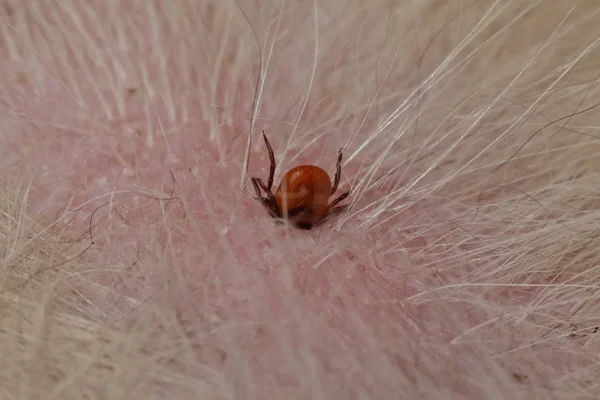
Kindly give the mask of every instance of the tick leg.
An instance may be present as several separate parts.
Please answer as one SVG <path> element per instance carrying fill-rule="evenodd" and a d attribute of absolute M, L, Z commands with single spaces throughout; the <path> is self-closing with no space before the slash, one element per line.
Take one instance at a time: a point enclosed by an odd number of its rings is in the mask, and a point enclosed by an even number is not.
<path fill-rule="evenodd" d="M 334 200 L 333 201 L 328 207 L 329 210 L 333 209 L 337 204 L 345 199 L 349 196 L 350 192 L 351 191 L 347 191 Z"/>
<path fill-rule="evenodd" d="M 262 194 L 261 193 L 257 182 L 257 178 L 251 178 L 251 181 L 254 187 L 256 193 L 256 197 L 254 198 L 262 198 Z"/>
<path fill-rule="evenodd" d="M 255 199 L 260 200 L 263 205 L 269 212 L 271 216 L 275 218 L 279 217 L 278 207 L 270 190 L 265 190 L 264 184 L 260 178 L 250 178 L 254 186 L 257 196 Z M 263 188 L 268 197 L 263 197 L 260 192 L 259 186 Z"/>
<path fill-rule="evenodd" d="M 265 193 L 269 201 L 270 201 L 274 204 L 276 204 L 275 196 L 273 194 L 270 189 L 271 188 L 268 188 L 260 178 L 255 178 L 257 182 L 257 183 L 262 189 Z"/>
<path fill-rule="evenodd" d="M 279 218 L 279 214 L 277 204 L 275 203 L 270 202 L 267 198 L 262 198 L 261 201 L 263 203 L 264 207 L 268 210 L 271 217 L 275 218 Z"/>
<path fill-rule="evenodd" d="M 341 175 L 341 171 L 342 153 L 342 149 L 340 149 L 339 152 L 336 167 L 336 171 L 332 188 L 331 193 L 332 196 L 336 191 L 338 187 Z"/>
<path fill-rule="evenodd" d="M 263 138 L 267 148 L 269 156 L 270 162 L 270 170 L 267 187 L 269 191 L 271 190 L 273 183 L 275 169 L 276 165 L 274 155 L 274 153 L 270 144 L 263 130 Z"/>
<path fill-rule="evenodd" d="M 273 214 L 271 215 L 275 217 L 279 217 L 281 216 L 277 206 L 277 203 L 275 197 L 272 192 L 269 188 L 265 186 L 264 182 L 259 178 L 256 178 L 257 183 L 262 189 L 265 193 L 267 197 L 265 200 L 268 201 L 270 210 Z"/>
<path fill-rule="evenodd" d="M 326 215 L 320 220 L 315 223 L 314 226 L 319 226 L 326 222 L 330 219 L 342 213 L 347 209 L 348 205 L 343 205 L 335 207 L 337 204 L 345 199 L 349 196 L 350 192 L 351 191 L 347 191 L 334 200 L 328 207 Z"/>

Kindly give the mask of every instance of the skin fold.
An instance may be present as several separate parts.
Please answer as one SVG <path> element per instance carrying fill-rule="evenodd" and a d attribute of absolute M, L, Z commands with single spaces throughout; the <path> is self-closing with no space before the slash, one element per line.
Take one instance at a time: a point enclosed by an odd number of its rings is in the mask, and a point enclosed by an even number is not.
<path fill-rule="evenodd" d="M 0 0 L 1 29 L 0 230 L 0 399 L 598 399 L 598 228 L 600 94 L 598 87 L 600 4 L 594 1 L 357 1 L 144 1 Z M 344 152 L 338 194 L 351 190 L 346 211 L 309 231 L 275 223 L 256 196 L 250 177 L 268 178 L 269 160 L 261 135 L 264 129 L 276 155 L 275 188 L 288 169 L 304 164 L 320 166 L 333 177 L 339 148 Z"/>

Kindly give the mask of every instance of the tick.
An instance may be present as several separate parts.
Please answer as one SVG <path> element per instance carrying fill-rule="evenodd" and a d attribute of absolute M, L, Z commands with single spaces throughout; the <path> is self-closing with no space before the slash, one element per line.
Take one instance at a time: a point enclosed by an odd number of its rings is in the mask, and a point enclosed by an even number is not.
<path fill-rule="evenodd" d="M 348 205 L 336 206 L 350 195 L 350 191 L 343 193 L 329 204 L 329 199 L 337 190 L 341 175 L 342 149 L 338 154 L 335 177 L 332 183 L 328 174 L 322 168 L 312 165 L 301 165 L 293 168 L 285 174 L 275 194 L 271 191 L 276 164 L 273 150 L 266 136 L 263 131 L 263 138 L 268 151 L 270 162 L 270 171 L 267 185 L 259 178 L 251 178 L 257 197 L 273 218 L 285 218 L 298 228 L 307 230 L 320 225 L 332 217 L 341 213 L 346 209 Z M 264 197 L 260 189 L 265 193 Z"/>

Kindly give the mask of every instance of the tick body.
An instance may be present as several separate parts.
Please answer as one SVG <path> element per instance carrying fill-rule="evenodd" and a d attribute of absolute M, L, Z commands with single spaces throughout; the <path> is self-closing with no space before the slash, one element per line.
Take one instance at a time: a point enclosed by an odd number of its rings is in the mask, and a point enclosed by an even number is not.
<path fill-rule="evenodd" d="M 341 149 L 338 155 L 335 178 L 332 184 L 328 173 L 321 168 L 311 165 L 301 165 L 293 168 L 285 174 L 275 194 L 271 191 L 275 166 L 274 153 L 266 136 L 263 131 L 264 141 L 269 153 L 270 163 L 270 172 L 267 186 L 260 178 L 251 178 L 257 196 L 273 218 L 287 218 L 292 224 L 301 229 L 310 229 L 321 224 L 333 216 L 342 212 L 348 205 L 338 206 L 336 205 L 349 196 L 349 191 L 344 193 L 330 203 L 329 199 L 336 191 L 340 180 L 342 155 Z M 262 188 L 264 196 L 260 193 Z"/>

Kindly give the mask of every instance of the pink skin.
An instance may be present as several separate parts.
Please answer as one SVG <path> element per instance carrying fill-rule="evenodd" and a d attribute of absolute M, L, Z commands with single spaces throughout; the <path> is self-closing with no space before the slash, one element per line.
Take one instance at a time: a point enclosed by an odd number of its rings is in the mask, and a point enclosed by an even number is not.
<path fill-rule="evenodd" d="M 482 103 L 492 104 L 524 64 L 506 59 L 506 75 L 491 83 L 480 70 L 490 54 L 479 55 L 462 70 L 455 70 L 416 101 L 383 132 L 371 137 L 448 55 L 460 43 L 459 26 L 473 27 L 486 9 L 465 16 L 464 25 L 456 25 L 457 9 L 436 12 L 407 7 L 417 16 L 437 18 L 435 27 L 417 34 L 409 20 L 393 20 L 408 26 L 406 43 L 363 49 L 359 33 L 374 32 L 381 46 L 389 6 L 373 6 L 349 37 L 342 36 L 330 22 L 344 12 L 321 4 L 319 61 L 313 76 L 314 36 L 298 32 L 314 32 L 313 4 L 303 3 L 287 13 L 248 1 L 241 4 L 258 35 L 264 58 L 271 57 L 251 142 L 246 187 L 240 190 L 259 60 L 258 46 L 247 23 L 234 5 L 207 4 L 188 10 L 122 5 L 117 10 L 93 1 L 96 19 L 88 19 L 82 2 L 62 6 L 42 17 L 15 4 L 9 17 L 13 30 L 3 33 L 17 45 L 5 44 L 1 90 L 4 107 L 0 149 L 2 180 L 14 198 L 26 199 L 27 233 L 41 250 L 41 263 L 15 273 L 3 285 L 18 297 L 45 304 L 41 293 L 52 293 L 60 312 L 124 332 L 126 345 L 107 346 L 106 355 L 114 369 L 107 373 L 107 385 L 84 380 L 51 360 L 38 359 L 43 378 L 31 372 L 28 351 L 10 353 L 14 362 L 25 359 L 24 373 L 36 380 L 24 390 L 37 395 L 55 389 L 54 370 L 75 378 L 62 391 L 76 393 L 88 384 L 101 393 L 109 387 L 140 399 L 167 393 L 189 399 L 200 393 L 249 399 L 399 398 L 518 398 L 532 392 L 543 398 L 550 391 L 567 399 L 576 386 L 594 394 L 593 384 L 570 380 L 574 372 L 585 374 L 594 357 L 588 339 L 568 339 L 570 313 L 582 294 L 575 289 L 557 293 L 544 283 L 589 284 L 582 275 L 565 273 L 559 256 L 546 254 L 535 238 L 568 242 L 591 240 L 586 236 L 568 236 L 557 207 L 548 215 L 530 193 L 540 192 L 580 154 L 573 148 L 552 160 L 526 165 L 524 158 L 498 171 L 492 171 L 535 131 L 515 131 L 490 151 L 485 150 L 510 124 L 503 111 L 517 118 L 535 101 L 519 106 L 508 100 L 477 121 Z M 250 175 L 268 179 L 268 157 L 259 133 L 266 130 L 279 163 L 274 187 L 287 169 L 303 163 L 320 165 L 333 175 L 338 148 L 345 147 L 342 179 L 337 195 L 352 187 L 350 211 L 308 233 L 276 224 L 253 197 Z M 378 75 L 356 68 L 361 58 L 378 56 Z M 528 49 L 537 49 L 560 23 L 549 17 L 550 25 Z M 552 120 L 573 111 L 575 106 L 545 110 Z M 492 126 L 497 117 L 503 129 L 470 131 L 471 123 Z M 573 146 L 582 138 L 559 136 L 553 144 Z M 180 31 L 166 28 L 169 11 L 181 22 Z M 84 350 L 62 349 L 65 340 L 49 345 L 62 355 Z M 272 43 L 278 15 L 280 21 L 281 38 Z M 590 196 L 588 182 L 581 180 L 581 197 Z M 23 290 L 23 276 L 31 277 L 32 291 Z M 385 81 L 377 103 L 372 103 L 378 85 Z M 120 48 L 119 35 L 125 35 L 129 48 Z M 534 261 L 548 257 L 545 270 Z M 542 140 L 527 155 L 544 149 Z M 449 94 L 461 90 L 459 101 Z"/>

